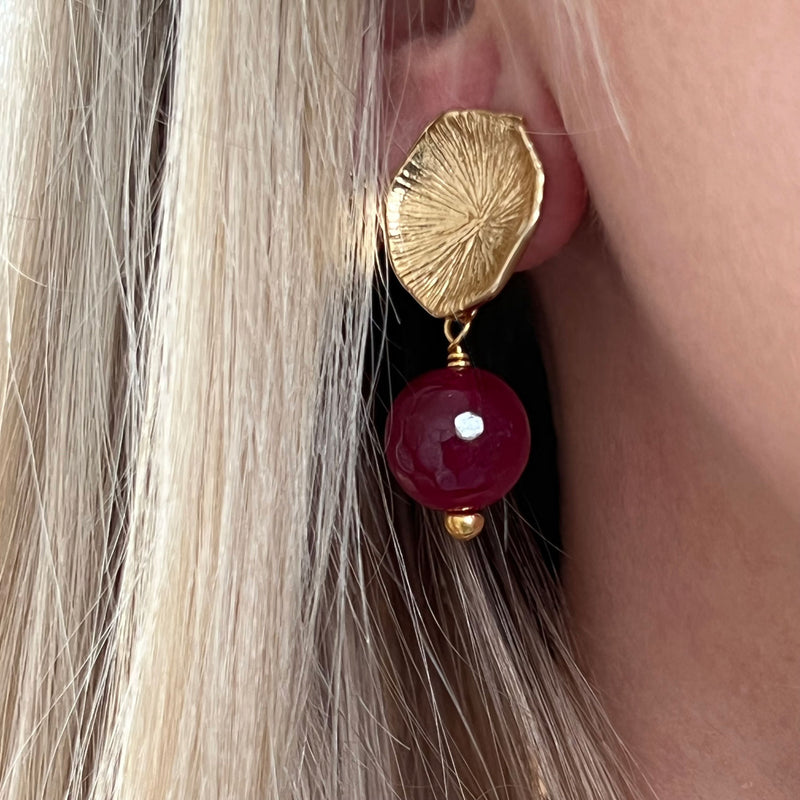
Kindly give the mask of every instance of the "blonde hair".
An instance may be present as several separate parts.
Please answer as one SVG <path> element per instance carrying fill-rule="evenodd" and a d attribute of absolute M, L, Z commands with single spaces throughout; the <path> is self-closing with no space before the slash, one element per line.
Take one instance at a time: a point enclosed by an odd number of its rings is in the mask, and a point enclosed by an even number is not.
<path fill-rule="evenodd" d="M 196 0 L 179 4 L 153 0 L 101 4 L 42 0 L 17 3 L 6 49 L 0 112 L 0 253 L 0 712 L 0 795 L 5 798 L 349 798 L 530 798 L 541 780 L 552 798 L 621 798 L 624 788 L 615 739 L 571 655 L 555 589 L 510 509 L 497 513 L 480 549 L 453 544 L 391 506 L 363 382 L 375 270 L 379 186 L 381 8 L 370 0 Z"/>

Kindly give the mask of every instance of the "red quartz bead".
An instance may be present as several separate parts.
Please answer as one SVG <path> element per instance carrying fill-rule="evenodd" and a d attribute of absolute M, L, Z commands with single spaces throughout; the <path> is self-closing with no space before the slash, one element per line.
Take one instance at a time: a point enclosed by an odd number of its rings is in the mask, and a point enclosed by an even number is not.
<path fill-rule="evenodd" d="M 385 443 L 389 466 L 401 486 L 410 496 L 423 505 L 439 510 L 480 509 L 502 498 L 518 480 L 527 462 L 530 448 L 530 430 L 525 410 L 513 390 L 494 374 L 475 368 L 444 368 L 424 374 L 406 386 L 394 402 L 387 421 Z"/>

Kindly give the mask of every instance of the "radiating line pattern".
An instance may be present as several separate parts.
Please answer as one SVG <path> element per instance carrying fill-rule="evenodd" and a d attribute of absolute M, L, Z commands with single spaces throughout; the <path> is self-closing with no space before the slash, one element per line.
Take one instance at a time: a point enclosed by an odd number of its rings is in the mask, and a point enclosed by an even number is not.
<path fill-rule="evenodd" d="M 482 304 L 498 293 L 513 271 L 514 265 L 538 220 L 543 194 L 544 176 L 540 162 L 519 118 L 483 111 L 458 111 L 444 113 L 425 130 L 390 186 L 386 206 L 387 249 L 398 279 L 428 312 L 437 317 L 454 316 Z"/>

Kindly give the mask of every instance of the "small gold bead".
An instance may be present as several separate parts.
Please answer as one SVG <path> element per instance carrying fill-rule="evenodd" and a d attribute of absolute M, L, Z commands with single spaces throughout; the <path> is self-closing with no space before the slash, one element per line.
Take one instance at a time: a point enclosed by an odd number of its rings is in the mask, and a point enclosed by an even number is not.
<path fill-rule="evenodd" d="M 482 514 L 475 512 L 465 512 L 455 511 L 455 512 L 445 512 L 445 527 L 449 534 L 461 541 L 467 541 L 475 537 L 483 530 L 484 524 L 484 518 Z"/>

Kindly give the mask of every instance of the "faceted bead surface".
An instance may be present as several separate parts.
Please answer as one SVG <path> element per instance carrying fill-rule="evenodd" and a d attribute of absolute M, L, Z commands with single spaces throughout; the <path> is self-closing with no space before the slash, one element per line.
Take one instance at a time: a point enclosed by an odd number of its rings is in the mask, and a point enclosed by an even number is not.
<path fill-rule="evenodd" d="M 502 498 L 518 480 L 527 462 L 530 449 L 530 431 L 526 413 L 519 399 L 508 385 L 492 373 L 473 368 L 457 369 L 446 368 L 427 373 L 414 380 L 399 394 L 392 407 L 387 421 L 385 443 L 388 463 L 399 484 L 411 497 L 423 505 L 440 510 L 469 509 L 478 510 Z"/>

